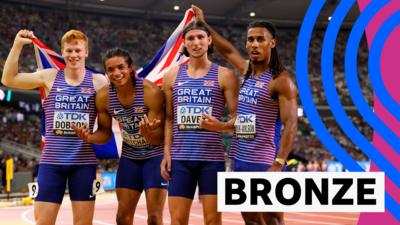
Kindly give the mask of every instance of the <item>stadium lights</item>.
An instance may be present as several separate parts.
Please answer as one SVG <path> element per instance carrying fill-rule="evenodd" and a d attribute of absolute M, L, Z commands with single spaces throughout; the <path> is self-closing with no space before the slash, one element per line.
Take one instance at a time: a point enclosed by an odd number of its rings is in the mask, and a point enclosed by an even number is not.
<path fill-rule="evenodd" d="M 176 5 L 172 8 L 176 11 L 177 11 L 181 8 L 177 5 Z"/>
<path fill-rule="evenodd" d="M 304 115 L 303 110 L 304 109 L 299 107 L 297 110 L 297 115 L 298 117 L 302 117 Z"/>
<path fill-rule="evenodd" d="M 0 91 L 0 101 L 4 100 L 5 96 L 5 94 L 3 90 L 1 88 Z"/>
<path fill-rule="evenodd" d="M 256 13 L 255 15 L 255 12 L 250 12 L 249 16 L 250 14 L 250 17 L 255 17 Z"/>
<path fill-rule="evenodd" d="M 329 22 L 331 20 L 331 16 L 329 16 L 328 19 Z"/>
<path fill-rule="evenodd" d="M 8 102 L 12 101 L 11 100 L 11 96 L 12 92 L 9 88 L 7 91 L 6 100 Z"/>

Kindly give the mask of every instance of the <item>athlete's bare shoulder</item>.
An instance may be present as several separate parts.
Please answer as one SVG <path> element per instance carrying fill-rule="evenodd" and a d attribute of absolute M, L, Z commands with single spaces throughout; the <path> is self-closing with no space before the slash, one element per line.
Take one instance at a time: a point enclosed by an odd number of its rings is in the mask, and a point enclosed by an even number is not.
<path fill-rule="evenodd" d="M 239 86 L 239 82 L 238 77 L 234 74 L 232 70 L 226 67 L 219 66 L 218 71 L 218 80 L 222 89 L 224 89 L 228 87 L 234 87 Z"/>
<path fill-rule="evenodd" d="M 158 107 L 162 107 L 164 100 L 164 94 L 162 90 L 156 85 L 152 82 L 148 80 L 144 79 L 143 83 L 144 89 L 144 99 L 146 106 L 150 109 L 154 109 Z"/>
<path fill-rule="evenodd" d="M 34 74 L 37 74 L 38 79 L 41 79 L 43 83 L 42 87 L 43 87 L 45 91 L 45 95 L 47 96 L 51 89 L 55 81 L 56 77 L 57 74 L 59 70 L 54 68 L 48 68 L 50 69 L 45 69 L 36 71 Z M 33 75 L 32 79 L 34 77 Z"/>
<path fill-rule="evenodd" d="M 104 87 L 104 86 L 108 86 L 109 84 L 109 82 L 105 75 L 101 74 L 93 74 L 93 82 L 95 90 L 97 91 Z"/>
<path fill-rule="evenodd" d="M 176 77 L 177 74 L 179 70 L 180 66 L 175 66 L 171 68 L 170 69 L 170 70 L 166 72 L 164 78 L 167 77 L 169 79 Z"/>
<path fill-rule="evenodd" d="M 108 85 L 104 85 L 104 86 L 97 90 L 96 92 L 96 96 L 100 97 L 100 99 L 108 99 L 109 94 L 109 90 Z"/>
<path fill-rule="evenodd" d="M 166 86 L 171 86 L 172 88 L 173 83 L 174 83 L 179 70 L 179 66 L 175 66 L 170 69 L 170 70 L 166 72 L 163 78 L 163 84 L 164 88 Z"/>
<path fill-rule="evenodd" d="M 46 76 L 46 75 L 51 76 L 55 76 L 58 72 L 59 70 L 55 68 L 49 68 L 47 69 L 39 70 L 36 72 L 41 73 Z"/>
<path fill-rule="evenodd" d="M 220 66 L 218 68 L 218 72 L 219 76 L 223 75 L 224 76 L 235 76 L 232 70 L 226 67 Z"/>
<path fill-rule="evenodd" d="M 161 90 L 157 85 L 150 81 L 146 79 L 143 80 L 144 91 L 147 92 L 152 95 L 157 93 L 161 91 Z"/>
<path fill-rule="evenodd" d="M 271 81 L 270 86 L 271 94 L 272 96 L 281 95 L 286 95 L 291 97 L 296 96 L 297 96 L 297 88 L 294 82 L 292 76 L 286 71 L 282 71 L 276 78 Z"/>

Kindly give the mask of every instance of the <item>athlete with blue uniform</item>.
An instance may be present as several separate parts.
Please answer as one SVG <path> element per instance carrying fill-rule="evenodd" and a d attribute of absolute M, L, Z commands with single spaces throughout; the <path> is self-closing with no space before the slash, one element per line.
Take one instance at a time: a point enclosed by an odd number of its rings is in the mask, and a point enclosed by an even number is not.
<path fill-rule="evenodd" d="M 202 22 L 192 22 L 183 30 L 184 46 L 184 53 L 190 58 L 189 63 L 174 68 L 165 74 L 163 83 L 166 100 L 166 112 L 164 157 L 161 167 L 162 176 L 169 181 L 168 195 L 171 218 L 171 224 L 188 224 L 190 210 L 197 184 L 199 188 L 199 194 L 203 204 L 204 220 L 205 224 L 221 224 L 221 214 L 217 210 L 217 172 L 225 171 L 224 152 L 220 131 L 212 128 L 205 130 L 200 127 L 200 122 L 203 114 L 208 114 L 218 118 L 222 117 L 226 102 L 232 118 L 226 125 L 233 124 L 235 120 L 239 84 L 236 76 L 228 69 L 217 65 L 208 60 L 208 55 L 212 50 L 210 33 Z"/>
<path fill-rule="evenodd" d="M 142 192 L 145 190 L 148 215 L 147 224 L 162 225 L 162 214 L 166 196 L 168 182 L 163 180 L 160 173 L 159 166 L 163 157 L 163 150 L 164 98 L 161 89 L 148 80 L 135 77 L 132 58 L 126 50 L 116 48 L 107 51 L 103 59 L 103 63 L 106 73 L 111 81 L 111 85 L 100 90 L 97 95 L 102 104 L 98 106 L 103 110 L 107 111 L 107 124 L 111 124 L 111 117 L 115 118 L 122 127 L 122 152 L 117 173 L 116 184 L 116 190 L 118 201 L 118 210 L 116 220 L 118 225 L 132 224 L 136 207 Z M 75 130 L 79 137 L 88 142 L 98 144 L 104 144 L 110 137 L 109 132 L 96 131 L 91 135 L 86 126 Z"/>
<path fill-rule="evenodd" d="M 210 30 L 216 48 L 219 52 L 239 73 L 244 75 L 244 80 L 239 94 L 238 113 L 230 156 L 233 160 L 233 171 L 282 171 L 295 139 L 297 128 L 297 89 L 292 79 L 280 61 L 277 51 L 276 29 L 271 23 L 264 21 L 255 21 L 248 25 L 246 47 L 250 60 L 246 60 L 232 44 L 207 25 Z M 242 212 L 246 224 L 266 224 L 271 225 L 284 224 L 283 213 L 278 212 L 256 213 Z M 206 120 L 202 123 L 203 127 L 216 127 L 224 125 L 214 117 L 203 115 Z M 204 22 L 204 14 L 200 8 L 193 6 L 197 19 Z M 281 125 L 283 125 L 283 130 L 281 135 Z"/>
<path fill-rule="evenodd" d="M 34 209 L 36 224 L 54 224 L 64 195 L 67 183 L 72 206 L 74 224 L 92 224 L 94 209 L 95 196 L 92 190 L 92 185 L 96 178 L 96 157 L 91 144 L 83 142 L 75 134 L 72 125 L 81 126 L 86 123 L 89 129 L 93 129 L 96 113 L 99 118 L 99 130 L 107 129 L 107 124 L 102 123 L 105 111 L 96 110 L 96 92 L 109 83 L 102 74 L 94 74 L 85 69 L 85 60 L 88 55 L 88 40 L 85 34 L 76 30 L 71 30 L 64 34 L 61 41 L 62 56 L 66 65 L 64 69 L 46 69 L 31 73 L 18 73 L 18 63 L 21 52 L 24 45 L 32 43 L 33 32 L 26 30 L 21 30 L 17 34 L 3 70 L 2 83 L 8 87 L 24 89 L 31 89 L 42 87 L 46 97 L 43 104 L 43 108 L 45 115 L 45 138 L 46 142 L 41 156 L 38 177 L 38 194 L 35 200 Z"/>

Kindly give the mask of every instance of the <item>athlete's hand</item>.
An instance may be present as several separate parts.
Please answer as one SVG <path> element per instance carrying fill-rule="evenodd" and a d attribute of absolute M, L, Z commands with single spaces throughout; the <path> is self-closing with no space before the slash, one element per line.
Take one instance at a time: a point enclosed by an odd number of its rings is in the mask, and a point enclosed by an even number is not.
<path fill-rule="evenodd" d="M 154 121 L 149 121 L 147 115 L 144 115 L 144 116 L 139 123 L 139 131 L 142 136 L 148 141 L 151 137 L 151 132 L 159 128 L 161 124 L 161 120 L 155 119 L 152 120 Z"/>
<path fill-rule="evenodd" d="M 33 32 L 29 30 L 27 30 L 23 29 L 25 30 L 20 30 L 16 35 L 14 42 L 15 47 L 16 46 L 20 46 L 21 47 L 27 44 L 31 44 L 32 42 L 31 38 L 35 37 L 34 36 Z"/>
<path fill-rule="evenodd" d="M 155 119 L 154 118 L 151 122 L 148 118 L 147 115 L 144 115 L 139 124 L 140 132 L 144 131 L 145 132 L 152 131 L 159 128 L 161 124 L 161 120 Z"/>
<path fill-rule="evenodd" d="M 271 172 L 282 172 L 283 167 L 284 166 L 276 162 L 273 162 L 273 163 L 270 168 L 266 171 Z"/>
<path fill-rule="evenodd" d="M 200 121 L 200 128 L 205 129 L 211 131 L 216 131 L 218 132 L 223 130 L 224 126 L 225 123 L 218 120 L 218 119 L 211 115 L 205 114 L 203 114 Z"/>
<path fill-rule="evenodd" d="M 78 137 L 84 141 L 90 143 L 90 141 L 89 140 L 91 135 L 89 131 L 88 126 L 89 125 L 85 124 L 81 127 L 77 127 L 74 123 L 71 126 L 71 127 L 75 132 Z"/>
<path fill-rule="evenodd" d="M 195 15 L 195 17 L 196 21 L 200 21 L 205 22 L 204 14 L 202 9 L 195 5 L 192 5 L 192 10 L 194 11 Z"/>
<path fill-rule="evenodd" d="M 166 180 L 168 181 L 171 180 L 170 174 L 171 170 L 171 157 L 169 156 L 164 155 L 164 157 L 160 165 L 161 172 L 161 176 Z"/>

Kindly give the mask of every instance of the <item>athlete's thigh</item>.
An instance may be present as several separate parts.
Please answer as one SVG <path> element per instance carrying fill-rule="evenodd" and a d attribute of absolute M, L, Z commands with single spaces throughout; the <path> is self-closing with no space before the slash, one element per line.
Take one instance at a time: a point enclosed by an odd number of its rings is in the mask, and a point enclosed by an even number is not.
<path fill-rule="evenodd" d="M 75 166 L 71 166 L 71 171 L 70 175 L 68 179 L 68 185 L 70 197 L 71 201 L 95 201 L 95 193 L 93 193 L 93 183 L 96 179 L 96 165 L 77 165 Z"/>
<path fill-rule="evenodd" d="M 157 213 L 162 213 L 164 206 L 167 194 L 167 189 L 163 188 L 150 188 L 145 191 L 146 199 L 146 204 L 148 213 L 152 213 L 153 212 Z"/>
<path fill-rule="evenodd" d="M 168 199 L 168 205 L 171 217 L 172 223 L 170 224 L 188 224 L 190 212 L 191 205 L 193 200 L 185 197 L 175 196 L 169 196 Z"/>
<path fill-rule="evenodd" d="M 180 160 L 172 160 L 171 180 L 169 181 L 168 192 L 168 197 L 183 197 L 188 199 L 193 200 L 196 188 L 198 181 L 198 168 L 195 166 L 199 163 L 197 162 L 186 161 Z"/>
<path fill-rule="evenodd" d="M 169 188 L 168 187 L 168 181 L 164 180 L 161 175 L 160 168 L 159 170 L 160 166 L 163 157 L 162 155 L 158 156 L 157 156 L 144 160 L 143 165 L 142 171 L 143 183 L 144 189 L 146 190 L 150 188 L 165 189 Z"/>
<path fill-rule="evenodd" d="M 73 214 L 73 220 L 74 224 L 78 225 L 83 224 L 92 224 L 94 212 L 95 201 L 90 200 L 88 201 L 76 201 L 72 200 L 71 202 Z"/>
<path fill-rule="evenodd" d="M 41 224 L 51 225 L 55 224 L 57 216 L 60 206 L 60 204 L 51 202 L 49 202 L 35 201 L 34 206 L 34 214 L 35 220 L 37 225 L 43 225 Z"/>
<path fill-rule="evenodd" d="M 140 192 L 136 190 L 125 188 L 116 188 L 116 192 L 118 201 L 118 213 L 121 215 L 129 216 L 133 216 L 135 212 L 137 205 L 141 195 L 141 192 Z"/>
<path fill-rule="evenodd" d="M 199 171 L 199 195 L 216 195 L 217 193 L 217 176 L 218 172 L 224 172 L 225 170 L 225 164 L 222 160 L 217 162 L 203 162 L 202 165 L 201 169 Z"/>
<path fill-rule="evenodd" d="M 67 180 L 68 167 L 60 165 L 40 164 L 38 174 L 38 194 L 34 201 L 39 202 L 49 202 L 59 204 L 61 204 L 64 196 Z"/>
<path fill-rule="evenodd" d="M 204 222 L 207 225 L 218 225 L 222 223 L 222 217 L 220 212 L 218 212 L 217 207 L 217 195 L 200 195 L 200 198 L 202 201 L 203 210 Z"/>
<path fill-rule="evenodd" d="M 143 180 L 143 163 L 141 160 L 137 160 L 131 159 L 125 157 L 121 157 L 118 168 L 116 180 L 116 188 L 125 188 L 129 189 L 134 190 L 140 193 L 142 192 L 144 187 Z"/>

